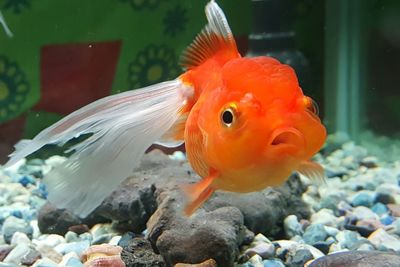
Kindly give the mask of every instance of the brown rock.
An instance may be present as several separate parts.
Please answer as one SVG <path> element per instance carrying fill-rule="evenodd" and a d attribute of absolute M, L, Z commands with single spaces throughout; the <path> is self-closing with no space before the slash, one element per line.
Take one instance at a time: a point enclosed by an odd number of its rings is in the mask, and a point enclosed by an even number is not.
<path fill-rule="evenodd" d="M 77 224 L 79 225 L 74 225 L 69 227 L 68 230 L 69 231 L 75 232 L 75 233 L 79 235 L 80 234 L 87 232 L 91 231 L 90 230 L 89 227 L 85 224 Z"/>
<path fill-rule="evenodd" d="M 217 267 L 217 264 L 215 260 L 214 259 L 210 259 L 198 264 L 194 264 L 178 263 L 173 266 L 175 267 Z"/>
<path fill-rule="evenodd" d="M 14 247 L 15 246 L 7 245 L 0 245 L 0 261 L 1 263 L 4 259 L 11 251 Z"/>
<path fill-rule="evenodd" d="M 384 252 L 376 251 L 349 251 L 347 252 L 340 252 L 328 255 L 317 259 L 307 266 L 310 267 L 371 267 L 391 267 L 400 266 L 400 256 L 393 253 Z"/>
<path fill-rule="evenodd" d="M 161 255 L 157 254 L 153 251 L 152 247 L 149 241 L 142 237 L 136 237 L 131 240 L 126 246 L 123 246 L 123 250 L 121 254 L 122 259 L 125 263 L 127 267 L 165 267 L 166 265 Z"/>
<path fill-rule="evenodd" d="M 41 258 L 41 253 L 36 250 L 32 249 L 31 249 L 28 254 L 25 255 L 21 258 L 21 262 L 19 262 L 23 265 L 30 266 L 34 264 L 37 260 Z"/>
<path fill-rule="evenodd" d="M 387 204 L 387 206 L 393 216 L 398 217 L 400 217 L 400 204 Z"/>

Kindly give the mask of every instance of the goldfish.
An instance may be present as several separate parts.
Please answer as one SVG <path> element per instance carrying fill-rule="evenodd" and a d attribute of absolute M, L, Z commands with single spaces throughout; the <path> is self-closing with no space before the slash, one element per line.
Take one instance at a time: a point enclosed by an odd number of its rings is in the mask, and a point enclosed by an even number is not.
<path fill-rule="evenodd" d="M 261 190 L 269 186 L 281 185 L 294 172 L 299 172 L 317 181 L 324 178 L 323 168 L 317 163 L 309 160 L 319 151 L 326 139 L 326 130 L 318 116 L 315 102 L 303 93 L 293 69 L 273 58 L 264 56 L 249 58 L 241 56 L 224 13 L 215 1 L 211 0 L 204 8 L 208 23 L 183 54 L 181 62 L 186 71 L 176 79 L 102 98 L 72 113 L 41 132 L 31 140 L 21 140 L 16 146 L 6 166 L 13 164 L 47 144 L 63 145 L 69 140 L 87 133 L 91 135 L 70 149 L 73 153 L 65 162 L 51 170 L 43 180 L 49 192 L 48 200 L 59 208 L 67 208 L 83 218 L 95 209 L 125 178 L 129 177 L 147 148 L 154 143 L 167 147 L 176 147 L 184 143 L 188 160 L 193 168 L 201 178 L 199 182 L 182 186 L 188 201 L 183 211 L 187 215 L 191 215 L 217 190 L 245 193 Z"/>

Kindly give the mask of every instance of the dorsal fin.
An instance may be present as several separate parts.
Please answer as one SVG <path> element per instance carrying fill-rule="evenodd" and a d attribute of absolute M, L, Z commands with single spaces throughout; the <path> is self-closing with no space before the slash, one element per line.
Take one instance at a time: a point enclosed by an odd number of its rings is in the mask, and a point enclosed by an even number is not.
<path fill-rule="evenodd" d="M 205 6 L 205 11 L 208 23 L 202 31 L 197 35 L 195 39 L 182 55 L 180 63 L 184 68 L 189 69 L 194 68 L 218 53 L 221 53 L 221 58 L 226 60 L 240 56 L 238 52 L 234 38 L 224 13 L 214 0 L 212 0 Z"/>

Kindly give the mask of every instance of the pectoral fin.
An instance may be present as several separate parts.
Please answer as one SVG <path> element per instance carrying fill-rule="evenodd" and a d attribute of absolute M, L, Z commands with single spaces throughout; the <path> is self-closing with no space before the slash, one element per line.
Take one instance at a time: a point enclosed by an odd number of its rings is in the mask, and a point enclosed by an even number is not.
<path fill-rule="evenodd" d="M 305 161 L 303 162 L 302 162 L 297 170 L 297 171 L 310 179 L 315 182 L 320 183 L 326 183 L 325 178 L 326 177 L 324 171 L 323 167 L 319 164 L 315 162 L 309 161 Z"/>
<path fill-rule="evenodd" d="M 187 203 L 184 209 L 185 216 L 190 216 L 210 197 L 215 190 L 211 186 L 212 182 L 217 175 L 213 174 L 204 178 L 199 182 L 195 184 L 186 185 L 182 186 L 184 192 L 187 198 Z"/>

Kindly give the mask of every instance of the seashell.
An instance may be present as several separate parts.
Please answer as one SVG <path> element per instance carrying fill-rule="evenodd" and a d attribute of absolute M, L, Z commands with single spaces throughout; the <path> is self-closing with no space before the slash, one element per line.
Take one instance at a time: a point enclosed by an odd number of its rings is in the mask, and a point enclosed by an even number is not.
<path fill-rule="evenodd" d="M 85 267 L 100 267 L 104 266 L 125 267 L 125 263 L 122 261 L 121 256 L 122 248 L 118 246 L 114 246 L 109 244 L 103 244 L 99 245 L 95 245 L 90 247 L 82 253 L 81 259 Z"/>

